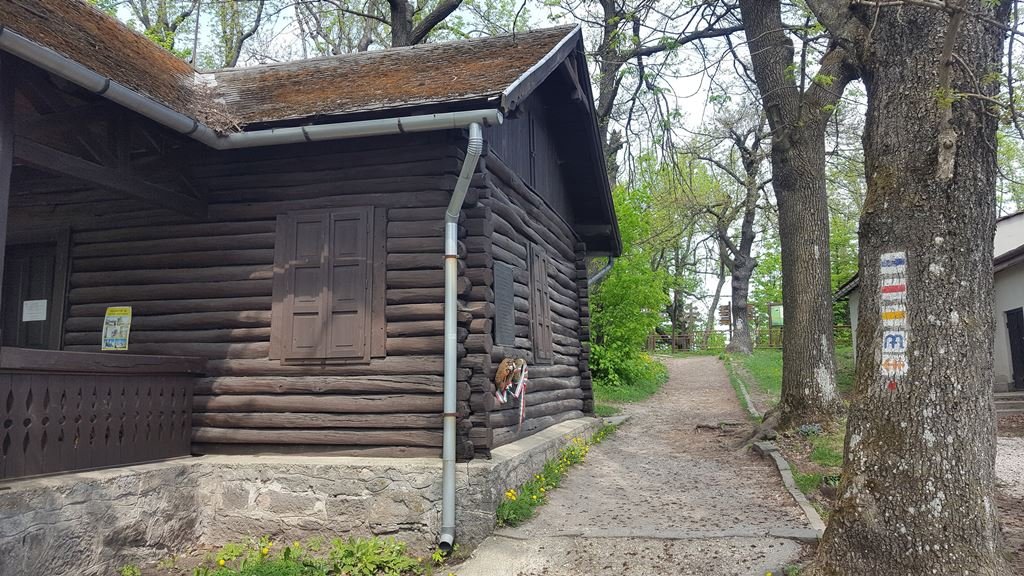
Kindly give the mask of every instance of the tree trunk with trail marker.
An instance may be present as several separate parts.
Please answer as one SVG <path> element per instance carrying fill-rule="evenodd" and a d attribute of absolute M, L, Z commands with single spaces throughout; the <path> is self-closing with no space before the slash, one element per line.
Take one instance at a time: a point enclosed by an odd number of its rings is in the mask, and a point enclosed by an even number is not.
<path fill-rule="evenodd" d="M 953 93 L 981 93 L 990 97 L 998 93 L 998 82 L 978 85 L 1001 67 L 1003 33 L 975 17 L 909 5 L 881 9 L 862 25 L 858 57 L 867 89 L 868 107 L 864 140 L 867 195 L 860 227 L 861 304 L 859 310 L 856 395 L 850 414 L 842 486 L 811 575 L 939 574 L 1006 575 L 994 500 L 994 418 L 992 401 L 993 277 L 992 269 L 996 166 L 995 137 L 998 120 L 983 99 L 948 97 Z M 971 11 L 1005 23 L 1009 1 L 998 3 L 968 2 Z M 815 7 L 823 23 L 850 22 Z"/>

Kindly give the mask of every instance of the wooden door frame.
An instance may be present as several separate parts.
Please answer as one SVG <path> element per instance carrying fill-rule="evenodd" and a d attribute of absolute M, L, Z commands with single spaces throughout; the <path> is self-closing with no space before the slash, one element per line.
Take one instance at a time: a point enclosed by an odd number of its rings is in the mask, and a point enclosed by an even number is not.
<path fill-rule="evenodd" d="M 1007 328 L 1007 340 L 1011 372 L 1010 391 L 1019 390 L 1024 390 L 1024 373 L 1019 373 L 1017 363 L 1014 359 L 1014 335 L 1010 329 L 1010 318 L 1011 314 L 1019 314 L 1021 318 L 1020 327 L 1023 333 L 1015 335 L 1021 340 L 1024 340 L 1024 307 L 1017 307 L 1003 312 Z M 1024 372 L 1024 357 L 1019 359 L 1021 372 Z M 1024 343 L 1019 344 L 1021 355 L 1024 356 Z"/>
<path fill-rule="evenodd" d="M 70 271 L 70 249 L 71 231 L 69 227 L 53 228 L 8 232 L 4 249 L 5 254 L 8 247 L 29 244 L 53 244 L 55 248 L 54 273 L 52 297 L 54 304 L 53 316 L 48 337 L 48 343 L 56 350 L 63 350 L 63 326 L 68 308 L 67 295 L 69 287 Z M 0 278 L 2 278 L 2 269 L 0 269 Z"/>

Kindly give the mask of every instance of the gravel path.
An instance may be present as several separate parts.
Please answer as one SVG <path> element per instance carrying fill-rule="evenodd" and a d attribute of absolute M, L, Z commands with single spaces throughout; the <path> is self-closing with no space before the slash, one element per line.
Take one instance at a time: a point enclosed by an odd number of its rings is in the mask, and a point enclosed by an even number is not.
<path fill-rule="evenodd" d="M 1005 543 L 1011 557 L 1015 574 L 1024 574 L 1024 437 L 999 437 L 996 455 L 997 503 L 1000 511 Z"/>
<path fill-rule="evenodd" d="M 630 420 L 612 437 L 591 450 L 584 464 L 574 469 L 534 519 L 514 529 L 499 530 L 476 550 L 472 558 L 455 570 L 460 576 L 679 575 L 748 575 L 776 571 L 802 554 L 802 544 L 785 537 L 810 526 L 784 488 L 773 465 L 733 449 L 743 426 L 717 428 L 720 423 L 746 423 L 721 362 L 712 356 L 666 360 L 671 376 L 663 391 L 647 401 L 626 407 Z"/>

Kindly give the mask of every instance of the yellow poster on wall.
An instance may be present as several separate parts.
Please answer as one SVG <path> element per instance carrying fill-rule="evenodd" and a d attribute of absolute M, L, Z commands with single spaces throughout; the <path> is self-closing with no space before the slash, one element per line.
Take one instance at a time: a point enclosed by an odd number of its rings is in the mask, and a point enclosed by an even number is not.
<path fill-rule="evenodd" d="M 101 350 L 106 351 L 124 351 L 128 349 L 128 343 L 131 324 L 132 309 L 129 305 L 128 307 L 107 307 L 105 315 L 102 334 Z"/>

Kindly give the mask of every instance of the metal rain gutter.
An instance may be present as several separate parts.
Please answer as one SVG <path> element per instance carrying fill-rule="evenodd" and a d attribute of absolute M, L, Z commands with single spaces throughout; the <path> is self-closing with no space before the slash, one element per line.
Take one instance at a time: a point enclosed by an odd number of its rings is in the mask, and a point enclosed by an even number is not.
<path fill-rule="evenodd" d="M 457 312 L 458 222 L 464 200 L 483 149 L 483 138 L 481 124 L 474 123 L 469 125 L 469 140 L 464 161 L 449 204 L 445 213 L 444 304 L 443 446 L 442 453 L 442 509 L 441 528 L 438 547 L 445 554 L 452 551 L 455 535 L 455 433 L 457 414 L 457 385 L 456 376 L 458 347 L 456 317 Z"/>
<path fill-rule="evenodd" d="M 499 110 L 491 109 L 389 118 L 308 126 L 280 128 L 220 135 L 205 125 L 53 51 L 0 26 L 0 48 L 53 74 L 155 121 L 178 133 L 192 138 L 214 149 L 222 150 L 428 131 L 469 128 L 469 140 L 464 161 L 445 216 L 444 356 L 442 482 L 442 525 L 438 546 L 445 554 L 453 550 L 455 530 L 455 432 L 457 413 L 457 327 L 456 323 L 457 303 L 458 221 L 466 194 L 483 148 L 482 126 L 502 124 L 503 116 Z"/>
<path fill-rule="evenodd" d="M 286 144 L 464 128 L 474 123 L 486 125 L 500 124 L 504 118 L 498 110 L 490 109 L 388 118 L 307 126 L 279 128 L 226 134 L 222 135 L 195 119 L 178 112 L 109 78 L 105 77 L 50 49 L 39 45 L 9 29 L 0 26 L 0 49 L 29 62 L 94 94 L 99 95 L 152 120 L 178 133 L 189 137 L 217 150 L 224 150 Z"/>

